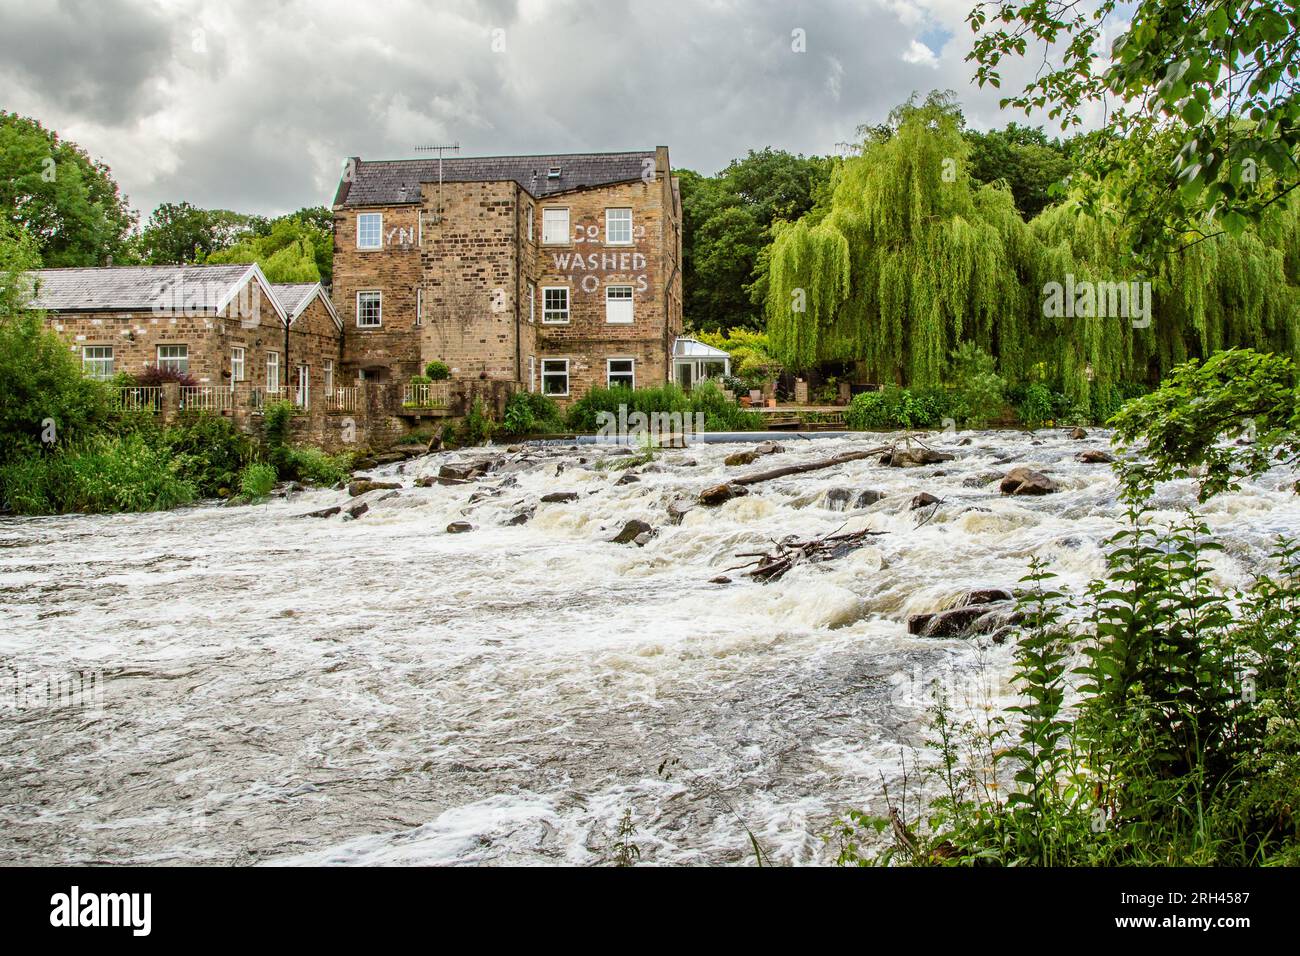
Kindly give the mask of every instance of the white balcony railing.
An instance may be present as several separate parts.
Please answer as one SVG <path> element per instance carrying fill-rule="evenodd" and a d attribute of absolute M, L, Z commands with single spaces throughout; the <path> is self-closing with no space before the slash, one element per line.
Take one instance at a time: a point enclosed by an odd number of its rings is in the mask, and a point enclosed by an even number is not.
<path fill-rule="evenodd" d="M 119 407 L 128 410 L 157 412 L 161 410 L 163 390 L 161 386 L 126 386 L 116 389 L 115 399 Z"/>
<path fill-rule="evenodd" d="M 410 383 L 403 386 L 403 407 L 410 408 L 446 408 L 450 402 L 450 384 L 445 381 L 429 383 Z"/>
<path fill-rule="evenodd" d="M 359 398 L 359 388 L 355 385 L 345 387 L 334 387 L 326 392 L 326 410 L 353 412 L 357 410 Z"/>
<path fill-rule="evenodd" d="M 179 392 L 179 409 L 187 411 L 222 412 L 232 409 L 232 388 L 219 386 L 181 386 Z"/>

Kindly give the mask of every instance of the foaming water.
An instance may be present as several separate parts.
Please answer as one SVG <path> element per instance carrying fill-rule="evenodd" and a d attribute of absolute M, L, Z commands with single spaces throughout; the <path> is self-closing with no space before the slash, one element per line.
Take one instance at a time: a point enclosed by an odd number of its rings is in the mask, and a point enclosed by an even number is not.
<path fill-rule="evenodd" d="M 870 459 L 755 486 L 751 495 L 669 522 L 667 506 L 735 474 L 870 447 L 876 436 L 799 441 L 757 466 L 727 469 L 722 459 L 747 445 L 711 444 L 664 452 L 630 484 L 595 463 L 616 450 L 589 446 L 475 450 L 427 457 L 372 473 L 403 484 L 401 493 L 371 492 L 360 520 L 301 518 L 306 512 L 350 501 L 343 492 L 316 490 L 253 507 L 204 506 L 161 514 L 0 521 L 0 661 L 12 686 L 28 688 L 75 670 L 103 674 L 97 706 L 44 706 L 27 691 L 6 712 L 0 732 L 0 863 L 596 863 L 607 859 L 623 811 L 632 809 L 643 861 L 659 863 L 733 863 L 749 859 L 748 827 L 779 863 L 826 863 L 829 824 L 848 807 L 880 808 L 879 781 L 901 775 L 903 754 L 924 739 L 925 700 L 915 689 L 936 674 L 986 676 L 995 701 L 1005 696 L 1010 646 L 909 637 L 906 616 L 945 607 L 970 587 L 1013 587 L 1035 556 L 1048 560 L 1063 586 L 1080 590 L 1104 568 L 1103 540 L 1121 527 L 1111 470 L 1074 461 L 1078 450 L 1105 446 L 1104 433 L 1076 442 L 1055 433 L 982 432 L 940 440 L 958 459 L 918 469 L 889 469 Z M 1300 530 L 1300 505 L 1273 474 L 1203 508 L 1226 549 L 1211 558 L 1220 581 L 1240 586 L 1263 562 L 1275 536 Z M 862 529 L 885 532 L 854 553 L 760 585 L 729 569 L 781 539 Z M 1002 498 L 990 476 L 1018 464 L 1049 472 L 1063 489 L 1043 498 Z M 446 462 L 505 454 L 505 467 L 469 485 L 414 487 Z M 1176 521 L 1195 500 L 1192 486 L 1179 482 L 1161 489 L 1160 516 Z M 657 529 L 644 548 L 608 542 L 633 517 Z M 911 497 L 925 490 L 941 502 L 912 511 Z M 575 502 L 540 503 L 551 492 L 576 492 Z M 470 521 L 473 532 L 446 534 L 450 521 Z M 881 492 L 874 504 L 854 507 L 865 490 Z M 531 521 L 504 523 L 533 507 Z"/>

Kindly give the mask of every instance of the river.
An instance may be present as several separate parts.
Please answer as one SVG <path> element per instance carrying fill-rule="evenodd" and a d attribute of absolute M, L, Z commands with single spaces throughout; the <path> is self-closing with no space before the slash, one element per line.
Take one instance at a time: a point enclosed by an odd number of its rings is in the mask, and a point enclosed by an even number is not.
<path fill-rule="evenodd" d="M 915 469 L 889 469 L 870 459 L 755 486 L 754 494 L 668 522 L 667 504 L 738 473 L 865 448 L 880 436 L 784 441 L 787 451 L 748 468 L 724 467 L 723 457 L 750 446 L 718 443 L 662 452 L 631 484 L 614 483 L 624 473 L 592 467 L 602 448 L 546 447 L 509 455 L 508 469 L 469 485 L 414 487 L 414 479 L 485 451 L 437 454 L 370 472 L 405 486 L 395 497 L 371 491 L 360 519 L 302 517 L 306 512 L 350 501 L 342 490 L 310 490 L 254 506 L 200 505 L 167 513 L 0 520 L 0 671 L 7 680 L 0 737 L 0 863 L 594 864 L 609 861 L 621 816 L 630 810 L 644 864 L 752 864 L 751 831 L 777 864 L 826 864 L 836 851 L 824 838 L 836 816 L 851 807 L 882 811 L 881 779 L 895 787 L 925 734 L 927 681 L 984 674 L 1001 704 L 1011 646 L 908 636 L 907 615 L 941 608 L 970 587 L 1015 585 L 1035 555 L 1048 561 L 1064 586 L 1080 589 L 1103 569 L 1103 540 L 1121 526 L 1111 469 L 1076 461 L 1080 449 L 1108 447 L 1103 431 L 1078 442 L 1057 431 L 945 435 L 935 444 L 958 459 Z M 1275 472 L 1203 508 L 1226 548 L 1212 559 L 1223 584 L 1246 585 L 1277 535 L 1300 532 L 1300 502 Z M 888 532 L 842 559 L 800 567 L 773 583 L 710 584 L 744 552 L 768 549 L 775 538 L 828 534 L 846 525 Z M 1061 483 L 1059 494 L 1010 498 L 977 477 L 1018 465 L 1037 467 Z M 1161 488 L 1156 519 L 1176 519 L 1195 499 L 1185 481 Z M 658 532 L 644 547 L 607 542 L 630 517 L 647 520 Z M 883 491 L 880 502 L 844 511 L 834 489 Z M 578 501 L 540 504 L 527 524 L 502 522 L 555 491 L 578 492 Z M 918 491 L 937 495 L 941 504 L 911 511 Z M 475 530 L 449 535 L 446 525 L 461 519 Z M 81 692 L 51 694 L 77 676 Z"/>

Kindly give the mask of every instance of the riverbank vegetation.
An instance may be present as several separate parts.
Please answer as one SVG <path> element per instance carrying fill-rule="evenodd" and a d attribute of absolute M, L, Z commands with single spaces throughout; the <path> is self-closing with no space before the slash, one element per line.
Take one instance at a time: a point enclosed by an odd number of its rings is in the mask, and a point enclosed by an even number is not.
<path fill-rule="evenodd" d="M 1023 618 L 1015 639 L 1014 704 L 997 711 L 985 691 L 957 701 L 957 686 L 940 687 L 934 696 L 929 777 L 936 795 L 909 813 L 906 793 L 886 795 L 887 816 L 850 812 L 837 830 L 840 863 L 1043 865 L 1297 865 L 1300 856 L 1300 648 L 1295 623 L 1300 607 L 1300 544 L 1281 536 L 1251 584 L 1227 588 L 1214 573 L 1215 535 L 1194 510 L 1172 524 L 1155 506 L 1160 481 L 1195 480 L 1200 503 L 1280 467 L 1293 490 L 1300 457 L 1300 389 L 1293 359 L 1297 345 L 1297 204 L 1300 95 L 1284 78 L 1296 75 L 1298 12 L 1288 4 L 1227 4 L 1171 15 L 1166 4 L 1137 2 L 1101 70 L 1092 53 L 1114 4 L 1075 17 L 1064 0 L 1005 11 L 980 2 L 971 13 L 979 81 L 996 83 L 1001 60 L 1025 53 L 1025 35 L 1063 40 L 1064 57 L 1007 102 L 1046 108 L 1069 125 L 1088 102 L 1114 95 L 1122 102 L 1112 125 L 1083 156 L 1066 202 L 1043 212 L 1007 249 L 1032 277 L 1073 268 L 1079 276 L 1129 278 L 1141 268 L 1158 284 L 1152 325 L 1075 323 L 1072 341 L 1036 345 L 1032 326 L 1011 327 L 1022 354 L 1053 355 L 1071 401 L 1079 401 L 1078 372 L 1116 386 L 1156 370 L 1168 376 L 1160 387 L 1125 404 L 1111 419 L 1126 456 L 1117 463 L 1126 526 L 1108 542 L 1106 572 L 1081 595 L 1057 591 L 1049 565 L 1033 560 L 1018 601 Z M 811 255 L 848 263 L 843 229 L 861 225 L 879 238 L 905 214 L 871 209 L 870 191 L 862 215 L 853 215 L 854 196 L 843 196 L 846 213 L 814 239 L 807 223 L 773 264 L 787 284 Z M 823 284 L 817 299 L 827 329 L 789 314 L 777 320 L 796 349 L 838 348 L 836 324 L 853 320 L 851 279 Z M 943 213 L 947 197 L 921 169 L 913 195 L 939 245 L 959 243 L 968 225 Z M 951 306 L 955 327 L 922 310 L 910 328 L 931 345 L 964 332 L 980 313 Z M 928 125 L 907 134 L 920 149 L 944 131 L 943 102 L 931 102 Z M 896 250 L 887 246 L 861 254 L 886 264 Z M 1248 83 L 1234 80 L 1241 63 L 1250 63 Z"/>
<path fill-rule="evenodd" d="M 45 326 L 41 314 L 24 309 L 28 292 L 19 277 L 35 263 L 35 244 L 23 231 L 0 223 L 0 502 L 12 513 L 35 515 L 75 512 L 100 513 L 164 510 L 205 498 L 233 496 L 243 486 L 246 470 L 261 465 L 271 468 L 276 477 L 331 485 L 345 478 L 350 459 L 291 444 L 287 438 L 293 407 L 289 402 L 268 408 L 264 419 L 266 434 L 260 442 L 243 433 L 228 418 L 204 413 L 181 413 L 173 422 L 161 423 L 152 412 L 127 409 L 115 400 L 116 385 L 85 378 L 75 356 L 59 336 Z"/>

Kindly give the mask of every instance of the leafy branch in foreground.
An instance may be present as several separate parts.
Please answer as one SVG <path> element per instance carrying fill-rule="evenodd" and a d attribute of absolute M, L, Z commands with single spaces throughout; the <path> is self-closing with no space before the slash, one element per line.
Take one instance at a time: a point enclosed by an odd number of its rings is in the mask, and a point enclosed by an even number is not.
<path fill-rule="evenodd" d="M 1099 103 L 1107 108 L 1105 147 L 1094 151 L 1083 165 L 1132 226 L 1138 253 L 1163 252 L 1219 232 L 1237 234 L 1300 184 L 1300 167 L 1295 158 L 1300 142 L 1300 9 L 1284 0 L 1196 0 L 1189 2 L 1142 0 L 1131 6 L 1112 0 L 1086 5 L 1070 0 L 1048 0 L 1020 5 L 980 0 L 966 18 L 977 35 L 969 59 L 976 63 L 976 82 L 999 87 L 1004 59 L 1029 55 L 1041 63 L 1034 77 L 1020 92 L 1002 99 L 1002 105 L 1044 111 L 1064 128 L 1081 126 L 1085 109 Z"/>
<path fill-rule="evenodd" d="M 1300 463 L 1300 400 L 1294 363 L 1288 358 L 1246 349 L 1234 349 L 1214 354 L 1203 363 L 1192 360 L 1176 368 L 1158 390 L 1129 402 L 1111 421 L 1120 441 L 1130 444 L 1142 441 L 1141 455 L 1150 460 L 1129 464 L 1125 479 L 1134 488 L 1150 489 L 1156 481 L 1199 476 L 1201 501 L 1238 487 L 1241 480 L 1258 475 L 1277 465 Z"/>

